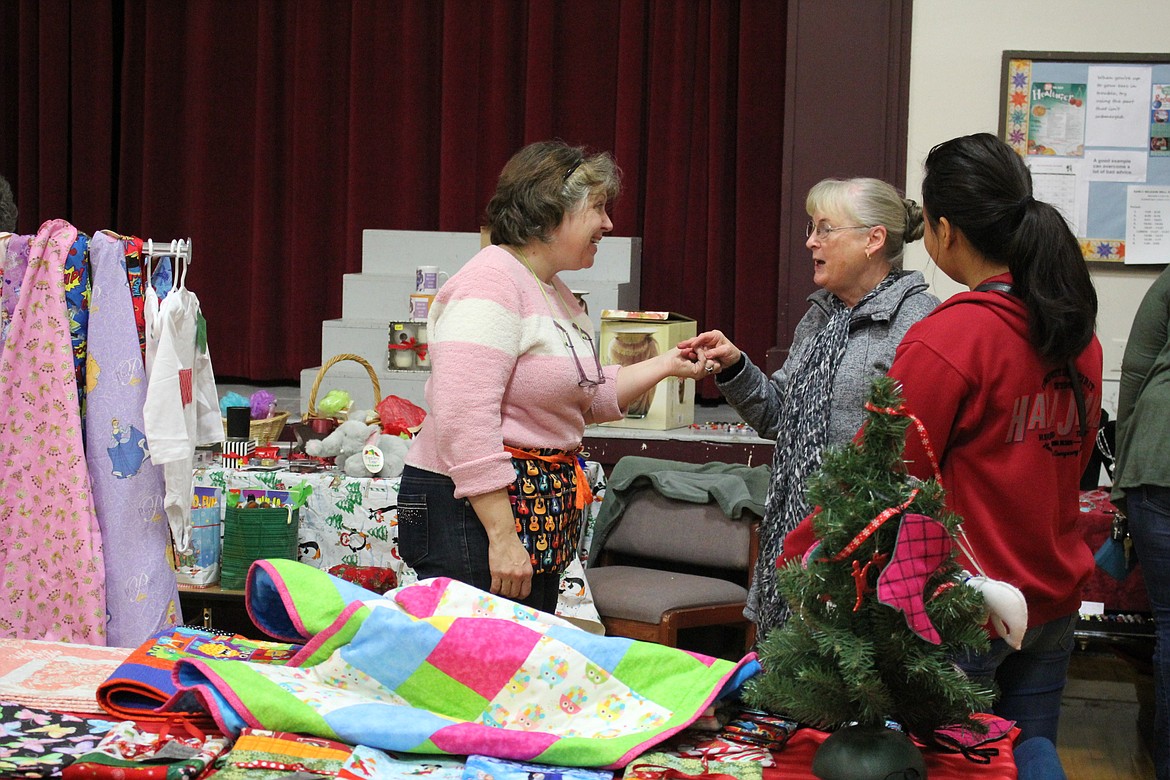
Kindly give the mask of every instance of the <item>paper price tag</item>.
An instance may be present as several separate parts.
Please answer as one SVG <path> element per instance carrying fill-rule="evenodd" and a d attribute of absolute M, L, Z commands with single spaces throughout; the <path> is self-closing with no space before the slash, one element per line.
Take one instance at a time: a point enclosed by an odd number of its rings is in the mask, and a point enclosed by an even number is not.
<path fill-rule="evenodd" d="M 384 463 L 384 456 L 380 449 L 376 446 L 368 443 L 362 450 L 362 460 L 365 467 L 371 474 L 377 474 L 382 470 Z"/>

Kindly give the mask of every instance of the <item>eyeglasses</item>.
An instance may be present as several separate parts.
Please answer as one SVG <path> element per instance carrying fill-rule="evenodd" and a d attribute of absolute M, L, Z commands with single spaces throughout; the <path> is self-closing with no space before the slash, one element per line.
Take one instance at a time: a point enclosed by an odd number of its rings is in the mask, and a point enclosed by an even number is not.
<path fill-rule="evenodd" d="M 579 378 L 578 386 L 583 388 L 594 387 L 605 383 L 606 379 L 591 335 L 576 323 L 572 323 L 572 327 L 580 339 L 589 345 L 591 353 L 594 358 L 598 378 L 594 380 L 588 378 L 576 351 L 569 333 L 554 318 L 553 325 L 561 334 L 563 341 L 573 358 Z"/>
<path fill-rule="evenodd" d="M 810 221 L 806 223 L 806 238 L 810 237 L 815 233 L 818 239 L 823 240 L 828 237 L 831 233 L 842 230 L 857 229 L 869 229 L 874 226 L 864 225 L 833 227 L 824 222 L 816 223 Z"/>

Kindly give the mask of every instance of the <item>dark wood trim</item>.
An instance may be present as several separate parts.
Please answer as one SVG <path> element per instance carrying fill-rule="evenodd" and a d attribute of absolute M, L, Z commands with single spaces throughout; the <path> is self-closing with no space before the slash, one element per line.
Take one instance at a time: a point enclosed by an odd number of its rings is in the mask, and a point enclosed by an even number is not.
<path fill-rule="evenodd" d="M 780 266 L 775 348 L 768 352 L 767 370 L 777 370 L 797 324 L 807 308 L 806 297 L 815 289 L 804 243 L 805 195 L 811 186 L 824 177 L 874 176 L 905 188 L 907 152 L 912 0 L 873 0 L 861 4 L 852 0 L 789 0 L 783 143 L 782 148 Z"/>
<path fill-rule="evenodd" d="M 753 466 L 771 464 L 775 446 L 772 442 L 757 443 L 753 442 L 739 443 L 672 439 L 595 437 L 587 434 L 583 439 L 583 446 L 590 460 L 601 463 L 607 473 L 611 472 L 617 461 L 624 456 L 633 455 L 694 463 L 720 462 Z"/>

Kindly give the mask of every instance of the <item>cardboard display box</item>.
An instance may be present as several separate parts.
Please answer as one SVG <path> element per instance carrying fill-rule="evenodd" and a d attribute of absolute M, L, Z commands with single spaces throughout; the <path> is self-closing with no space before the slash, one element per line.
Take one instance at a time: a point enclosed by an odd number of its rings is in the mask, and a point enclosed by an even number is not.
<path fill-rule="evenodd" d="M 671 312 L 602 310 L 599 347 L 602 364 L 632 364 L 672 349 L 680 341 L 697 335 L 696 323 L 693 319 Z M 693 380 L 668 377 L 632 403 L 625 419 L 604 424 L 615 427 L 662 430 L 692 425 L 694 419 L 694 404 L 695 384 Z"/>

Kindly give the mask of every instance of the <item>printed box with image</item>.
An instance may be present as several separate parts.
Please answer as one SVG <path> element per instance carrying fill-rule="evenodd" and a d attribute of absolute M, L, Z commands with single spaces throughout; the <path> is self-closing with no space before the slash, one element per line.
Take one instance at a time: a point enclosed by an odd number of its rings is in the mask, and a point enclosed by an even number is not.
<path fill-rule="evenodd" d="M 602 310 L 599 349 L 602 364 L 629 365 L 673 349 L 678 342 L 697 335 L 696 322 L 691 318 L 673 312 L 608 310 Z M 626 418 L 604 424 L 615 427 L 661 430 L 687 426 L 693 424 L 695 384 L 693 380 L 668 377 L 631 403 Z"/>

